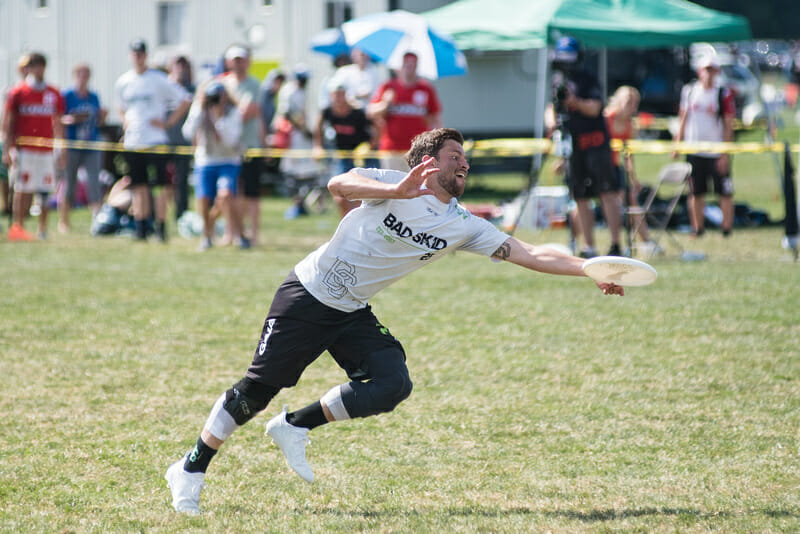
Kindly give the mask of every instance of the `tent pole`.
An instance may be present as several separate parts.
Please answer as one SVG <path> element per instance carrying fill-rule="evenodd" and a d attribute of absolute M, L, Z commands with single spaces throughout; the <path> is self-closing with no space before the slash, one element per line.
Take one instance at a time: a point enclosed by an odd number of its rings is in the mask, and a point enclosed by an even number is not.
<path fill-rule="evenodd" d="M 599 49 L 598 64 L 598 76 L 601 87 L 601 94 L 603 95 L 604 105 L 607 100 L 609 94 L 608 87 L 608 50 L 606 46 Z"/>
<path fill-rule="evenodd" d="M 549 69 L 548 57 L 550 49 L 546 46 L 537 50 L 538 56 L 538 71 L 539 75 L 536 81 L 536 91 L 534 105 L 534 137 L 540 139 L 544 137 L 544 113 L 547 103 Z M 542 154 L 535 154 L 533 164 L 535 169 L 541 168 L 542 163 Z"/>
<path fill-rule="evenodd" d="M 540 139 L 544 137 L 544 112 L 547 105 L 549 69 L 549 48 L 546 46 L 537 50 L 538 56 L 538 75 L 535 83 L 534 106 L 534 137 Z M 527 190 L 520 193 L 525 195 L 519 212 L 508 234 L 513 236 L 520 224 L 525 209 L 531 198 L 547 154 L 532 154 Z"/>

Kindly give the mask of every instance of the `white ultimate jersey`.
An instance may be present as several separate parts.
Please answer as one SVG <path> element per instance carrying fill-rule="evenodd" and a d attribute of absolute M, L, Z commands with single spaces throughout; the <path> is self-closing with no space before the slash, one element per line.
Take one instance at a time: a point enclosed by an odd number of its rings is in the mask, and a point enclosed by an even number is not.
<path fill-rule="evenodd" d="M 413 199 L 364 200 L 361 206 L 349 212 L 341 221 L 331 240 L 310 254 L 295 266 L 296 275 L 304 287 L 318 300 L 330 307 L 349 312 L 366 307 L 370 298 L 379 291 L 408 274 L 456 250 L 463 250 L 490 256 L 510 237 L 485 220 L 472 214 L 453 199 L 446 205 L 430 194 Z M 407 173 L 399 171 L 375 169 L 354 169 L 358 174 L 387 183 L 399 183 Z"/>
<path fill-rule="evenodd" d="M 720 109 L 720 93 L 721 89 L 718 85 L 706 90 L 699 81 L 686 85 L 682 90 L 680 104 L 681 109 L 687 113 L 684 136 L 685 142 L 722 142 L 724 135 L 724 129 L 722 117 L 723 113 Z M 695 155 L 709 157 L 718 157 L 719 153 L 699 152 Z M 726 98 L 731 98 L 728 92 L 725 92 Z M 727 113 L 734 113 L 732 107 Z M 726 104 L 732 105 L 731 101 Z"/>
<path fill-rule="evenodd" d="M 129 70 L 118 79 L 115 88 L 117 103 L 124 112 L 125 131 L 124 136 L 124 148 L 145 147 L 168 143 L 167 130 L 151 125 L 152 119 L 165 120 L 170 109 L 176 109 L 183 101 L 190 100 L 191 96 L 182 86 L 170 82 L 166 75 L 161 71 L 150 69 L 139 75 L 135 70 Z"/>

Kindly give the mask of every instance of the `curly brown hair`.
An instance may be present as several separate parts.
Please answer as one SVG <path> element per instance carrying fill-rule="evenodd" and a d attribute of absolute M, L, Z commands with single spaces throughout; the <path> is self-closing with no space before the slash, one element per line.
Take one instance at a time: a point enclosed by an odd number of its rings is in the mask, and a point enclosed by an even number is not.
<path fill-rule="evenodd" d="M 437 157 L 439 152 L 447 140 L 454 140 L 463 146 L 464 140 L 462 135 L 457 129 L 447 128 L 439 128 L 422 132 L 413 138 L 411 147 L 405 155 L 406 161 L 411 169 L 421 163 L 424 156 L 428 156 Z"/>

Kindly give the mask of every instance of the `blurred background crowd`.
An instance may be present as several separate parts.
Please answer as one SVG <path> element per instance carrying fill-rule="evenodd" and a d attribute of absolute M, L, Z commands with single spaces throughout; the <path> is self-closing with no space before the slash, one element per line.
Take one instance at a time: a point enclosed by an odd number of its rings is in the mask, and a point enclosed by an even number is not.
<path fill-rule="evenodd" d="M 0 6 L 9 29 L 2 56 L 6 67 L 3 95 L 3 166 L 0 170 L 0 209 L 10 216 L 7 239 L 23 241 L 48 238 L 47 211 L 58 210 L 57 232 L 70 232 L 70 210 L 85 205 L 92 213 L 94 234 L 128 232 L 141 241 L 153 237 L 167 242 L 171 227 L 199 237 L 203 251 L 217 244 L 233 244 L 245 249 L 259 243 L 259 197 L 275 193 L 297 199 L 285 217 L 299 217 L 315 207 L 329 177 L 358 165 L 404 169 L 403 154 L 416 132 L 445 125 L 461 129 L 468 138 L 546 137 L 559 128 L 546 124 L 545 111 L 552 100 L 554 35 L 542 46 L 523 43 L 502 51 L 498 45 L 468 48 L 469 67 L 450 35 L 421 30 L 432 43 L 434 59 L 418 39 L 391 43 L 394 49 L 387 56 L 357 45 L 345 31 L 350 22 L 404 10 L 453 13 L 479 3 L 472 0 L 427 2 L 241 2 L 226 10 L 205 1 L 146 2 L 137 9 L 125 3 L 87 3 L 69 11 L 58 1 L 41 0 L 34 6 Z M 597 81 L 600 115 L 622 127 L 620 116 L 635 123 L 636 137 L 676 140 L 679 136 L 682 92 L 698 75 L 698 58 L 713 56 L 716 84 L 730 91 L 732 118 L 747 127 L 769 119 L 774 106 L 796 106 L 800 84 L 800 45 L 791 39 L 745 39 L 708 44 L 687 42 L 671 46 L 623 47 L 581 46 L 581 67 Z M 152 8 L 157 25 L 129 24 L 115 34 L 119 17 L 135 18 Z M 51 151 L 49 146 L 25 145 L 25 139 L 64 138 L 68 149 Z M 86 33 L 104 39 L 111 49 L 79 45 Z M 502 10 L 528 17 L 531 3 L 512 2 Z M 513 170 L 520 158 L 493 162 L 491 171 Z M 343 216 L 354 206 L 343 199 L 331 199 Z M 450 60 L 440 59 L 436 46 L 454 46 Z M 52 152 L 54 171 L 49 177 L 43 155 Z M 608 98 L 620 89 L 632 103 L 624 113 L 623 97 Z M 43 116 L 52 116 L 51 128 L 32 125 Z M 595 254 L 590 234 L 584 234 L 586 255 Z M 634 167 L 614 157 L 634 181 Z M 38 228 L 24 227 L 31 214 L 38 216 Z M 693 222 L 693 232 L 703 234 L 700 222 Z M 268 149 L 293 149 L 292 156 Z M 454 30 L 455 43 L 463 48 L 459 33 Z M 18 187 L 8 187 L 16 171 Z M 634 200 L 621 195 L 621 205 Z"/>

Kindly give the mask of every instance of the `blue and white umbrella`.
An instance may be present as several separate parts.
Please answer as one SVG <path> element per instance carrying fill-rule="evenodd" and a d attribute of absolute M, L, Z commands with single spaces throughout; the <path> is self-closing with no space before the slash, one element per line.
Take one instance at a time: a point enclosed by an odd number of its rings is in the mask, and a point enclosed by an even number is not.
<path fill-rule="evenodd" d="M 335 57 L 344 54 L 350 54 L 350 47 L 346 41 L 343 33 L 340 28 L 329 28 L 314 35 L 311 39 L 309 45 L 311 50 Z"/>
<path fill-rule="evenodd" d="M 403 55 L 407 52 L 413 52 L 418 56 L 417 74 L 429 79 L 465 75 L 467 71 L 467 64 L 463 53 L 459 50 L 450 36 L 431 28 L 424 17 L 402 10 L 378 13 L 358 18 L 343 24 L 342 28 L 347 44 L 352 48 L 359 48 L 390 68 L 397 69 L 401 68 Z"/>

